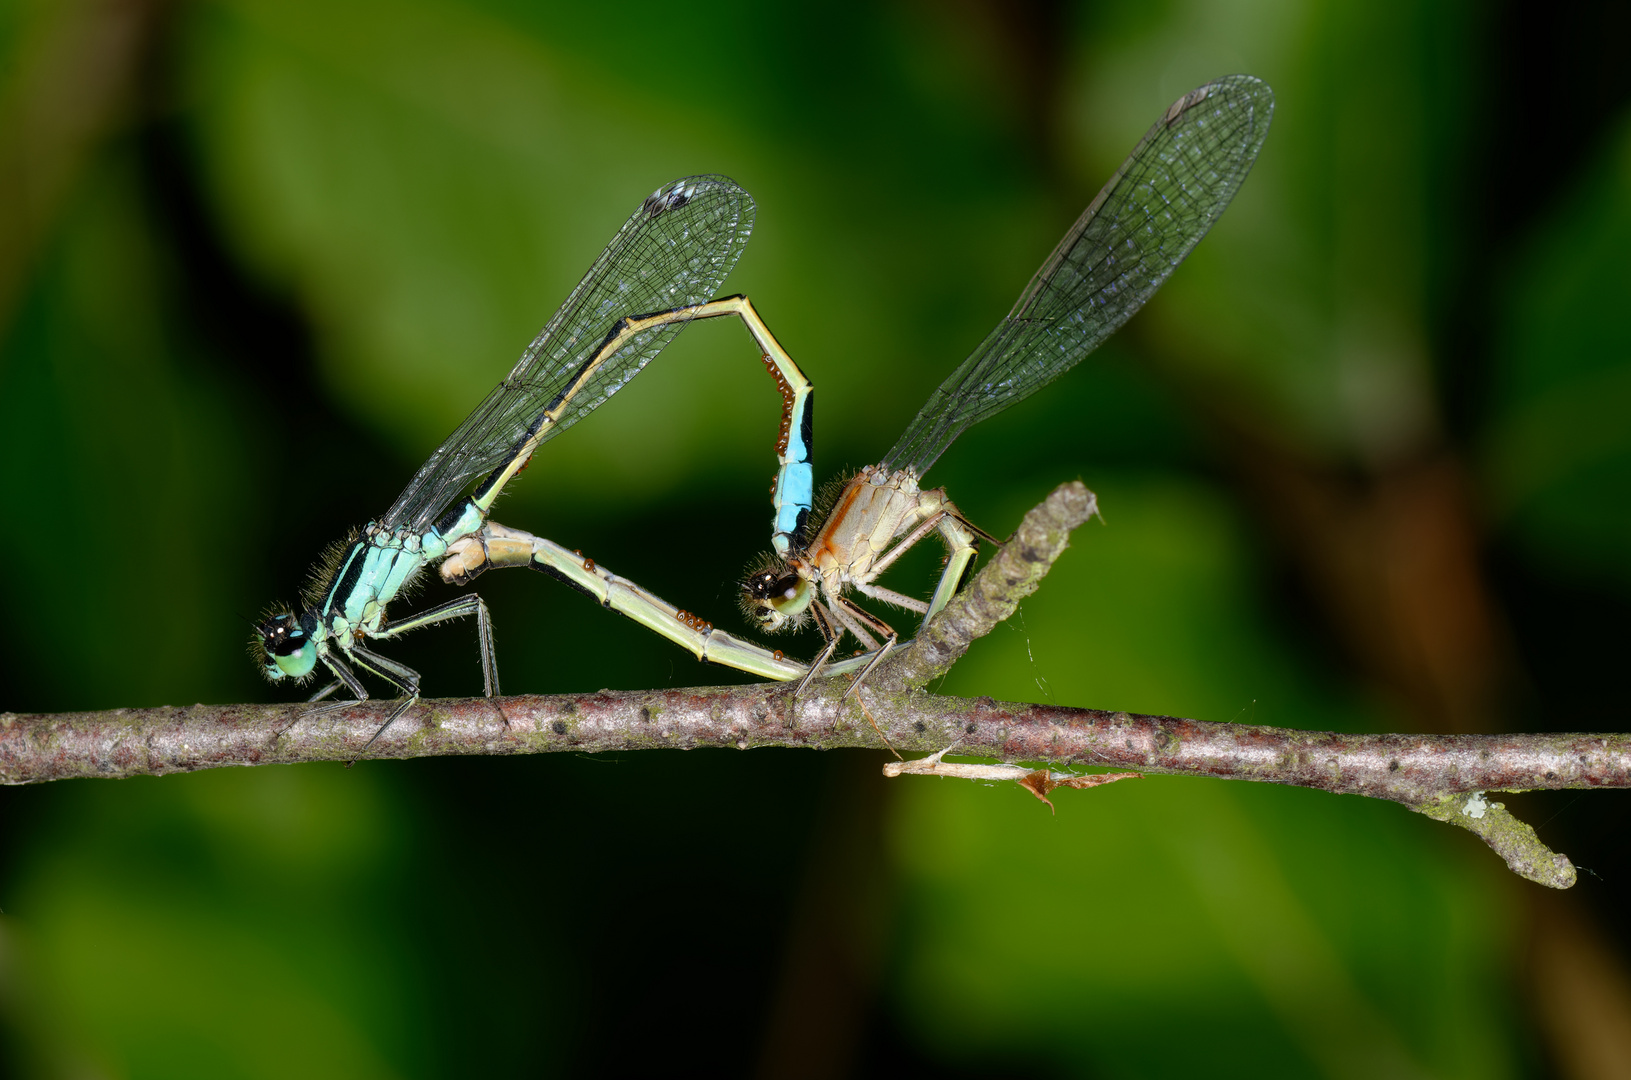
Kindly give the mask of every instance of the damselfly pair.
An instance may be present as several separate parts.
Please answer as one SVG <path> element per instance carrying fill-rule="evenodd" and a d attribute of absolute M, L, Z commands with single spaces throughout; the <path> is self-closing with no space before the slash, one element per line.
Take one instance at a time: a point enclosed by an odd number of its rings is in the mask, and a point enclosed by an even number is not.
<path fill-rule="evenodd" d="M 483 600 L 473 592 L 391 623 L 385 609 L 428 566 L 461 585 L 491 567 L 531 566 L 568 582 L 703 658 L 772 679 L 800 679 L 800 690 L 816 675 L 869 671 L 897 640 L 896 630 L 848 597 L 849 590 L 928 618 L 949 602 L 985 534 L 970 524 L 941 490 L 921 490 L 921 476 L 965 429 L 1024 398 L 1080 361 L 1144 304 L 1221 215 L 1254 162 L 1272 118 L 1273 96 L 1266 84 L 1249 76 L 1231 76 L 1195 89 L 1165 111 L 1032 278 L 1009 314 L 935 392 L 884 460 L 849 479 L 821 521 L 812 514 L 812 385 L 742 295 L 710 300 L 734 265 L 753 227 L 754 204 L 745 191 L 723 176 L 698 176 L 668 184 L 643 202 L 503 381 L 437 449 L 384 516 L 332 547 L 304 591 L 301 611 L 276 610 L 258 625 L 252 643 L 268 679 L 306 681 L 322 666 L 333 678 L 308 700 L 318 702 L 343 687 L 359 701 L 369 697 L 359 671 L 381 678 L 402 696 L 374 738 L 419 698 L 419 673 L 375 651 L 370 643 L 449 619 L 476 615 L 485 692 L 499 693 L 491 621 Z M 495 499 L 541 445 L 607 401 L 691 321 L 727 316 L 742 319 L 783 396 L 771 555 L 743 582 L 743 607 L 768 632 L 815 621 L 827 644 L 809 666 L 734 637 L 548 540 L 487 520 Z M 951 553 L 931 599 L 924 601 L 877 585 L 877 579 L 899 556 L 930 533 L 938 533 Z M 829 663 L 846 634 L 871 651 L 859 658 Z"/>

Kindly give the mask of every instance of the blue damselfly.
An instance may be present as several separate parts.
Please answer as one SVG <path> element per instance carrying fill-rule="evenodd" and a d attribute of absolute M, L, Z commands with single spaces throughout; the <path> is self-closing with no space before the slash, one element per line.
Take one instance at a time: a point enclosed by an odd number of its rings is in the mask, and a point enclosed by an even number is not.
<path fill-rule="evenodd" d="M 395 621 L 387 621 L 387 608 L 425 568 L 469 550 L 468 540 L 480 534 L 497 535 L 487 517 L 496 498 L 540 446 L 597 408 L 629 381 L 690 321 L 730 315 L 741 318 L 760 347 L 783 396 L 783 436 L 778 443 L 777 512 L 792 528 L 807 515 L 811 488 L 807 429 L 791 422 L 793 414 L 809 415 L 809 383 L 780 349 L 744 296 L 708 301 L 734 266 L 752 230 L 755 206 L 747 193 L 724 176 L 698 176 L 672 182 L 645 199 L 505 378 L 428 459 L 386 513 L 330 548 L 304 588 L 300 610 L 275 609 L 258 624 L 251 645 L 268 679 L 305 682 L 323 667 L 333 678 L 309 699 L 315 703 L 344 686 L 359 702 L 369 697 L 358 671 L 380 677 L 402 696 L 379 732 L 418 699 L 420 678 L 416 671 L 377 652 L 369 646 L 430 624 L 475 615 L 485 693 L 499 693 L 491 621 L 481 596 L 470 593 Z M 777 678 L 798 677 L 806 668 L 719 633 L 702 640 L 699 655 Z M 629 612 L 649 625 L 665 605 L 635 588 Z M 687 642 L 689 616 L 669 608 L 663 616 L 679 639 Z M 444 567 L 444 578 L 469 576 Z"/>

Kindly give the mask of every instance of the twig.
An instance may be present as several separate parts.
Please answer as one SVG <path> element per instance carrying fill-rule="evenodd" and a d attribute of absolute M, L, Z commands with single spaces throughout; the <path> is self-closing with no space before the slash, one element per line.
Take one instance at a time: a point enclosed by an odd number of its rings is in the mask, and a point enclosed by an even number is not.
<path fill-rule="evenodd" d="M 1028 790 L 1052 811 L 1056 809 L 1047 794 L 1058 787 L 1085 789 L 1123 780 L 1141 778 L 1142 773 L 1130 772 L 1083 774 L 1058 772 L 1007 764 L 947 763 L 942 758 L 954 747 L 948 747 L 924 758 L 886 763 L 882 773 L 887 779 L 905 775 L 928 775 L 950 778 L 993 781 L 1013 781 Z"/>
<path fill-rule="evenodd" d="M 926 624 L 915 639 L 881 664 L 866 685 L 876 690 L 917 690 L 946 672 L 965 653 L 971 644 L 1013 614 L 1021 601 L 1033 593 L 1067 546 L 1071 532 L 1097 514 L 1096 496 L 1079 482 L 1063 484 L 1024 517 L 1019 528 L 968 586 L 950 601 L 944 610 Z"/>
<path fill-rule="evenodd" d="M 1092 767 L 1286 784 L 1386 799 L 1476 833 L 1527 879 L 1561 889 L 1574 883 L 1575 869 L 1484 792 L 1631 787 L 1631 734 L 1365 735 L 1295 730 L 1086 709 L 931 695 L 919 691 L 862 689 L 880 729 L 875 731 L 842 677 L 819 681 L 796 700 L 788 684 L 421 702 L 396 721 L 370 750 L 369 758 L 713 747 L 884 748 L 884 737 L 903 751 L 932 754 L 956 744 L 958 754 L 1044 764 L 1042 770 L 1000 765 L 1001 779 L 1034 778 L 1026 787 L 1041 796 L 1062 783 L 1107 781 L 1053 770 Z M 393 703 L 370 701 L 316 716 L 304 716 L 304 705 L 227 705 L 27 716 L 0 713 L 0 783 L 30 783 L 63 778 L 153 775 L 232 765 L 354 760 Z M 1009 549 L 1045 553 L 1038 572 L 1020 575 L 1018 588 L 1031 588 L 1064 545 L 1021 540 L 1032 524 L 1045 536 L 1056 530 L 1061 504 L 1072 516 L 1092 499 L 1063 489 L 1034 511 Z M 905 655 L 882 664 L 875 676 L 899 662 L 892 685 L 913 681 L 926 668 Z M 986 590 L 1013 570 L 995 558 L 967 591 Z M 904 762 L 897 774 L 926 769 L 948 775 L 964 766 L 935 759 L 939 769 Z M 954 628 L 970 626 L 967 609 L 950 617 Z"/>

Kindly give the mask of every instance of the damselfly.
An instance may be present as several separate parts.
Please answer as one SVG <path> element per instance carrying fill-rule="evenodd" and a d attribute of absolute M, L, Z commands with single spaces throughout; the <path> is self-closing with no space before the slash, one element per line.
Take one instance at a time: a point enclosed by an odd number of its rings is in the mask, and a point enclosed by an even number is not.
<path fill-rule="evenodd" d="M 933 394 L 881 463 L 863 468 L 840 488 L 807 540 L 759 565 L 744 584 L 743 607 L 767 632 L 798 626 L 813 617 L 828 644 L 803 678 L 807 684 L 848 633 L 876 652 L 856 686 L 898 639 L 895 630 L 844 595 L 849 590 L 929 618 L 947 604 L 976 552 L 976 538 L 994 539 L 969 523 L 941 489 L 921 490 L 918 481 L 966 428 L 1018 402 L 1075 365 L 1128 320 L 1155 292 L 1221 215 L 1249 171 L 1266 136 L 1273 109 L 1273 94 L 1264 82 L 1244 75 L 1222 78 L 1184 95 L 1163 113 L 1034 275 L 1008 315 Z M 928 602 L 875 585 L 876 579 L 908 549 L 934 531 L 950 550 L 940 581 Z"/>
<path fill-rule="evenodd" d="M 443 577 L 460 582 L 491 567 L 528 565 L 562 578 L 705 657 L 773 678 L 801 679 L 800 690 L 818 673 L 861 669 L 856 686 L 898 639 L 894 629 L 844 595 L 848 590 L 929 618 L 947 604 L 975 555 L 978 538 L 994 539 L 968 522 L 941 489 L 922 490 L 918 480 L 964 430 L 1026 397 L 1079 362 L 1140 309 L 1212 226 L 1244 181 L 1267 134 L 1274 102 L 1270 87 L 1252 76 L 1236 75 L 1207 84 L 1183 96 L 1163 113 L 1035 274 L 1008 315 L 933 394 L 886 457 L 844 481 L 829 505 L 816 512 L 787 498 L 788 484 L 777 483 L 773 551 L 749 572 L 741 597 L 744 609 L 763 629 L 773 632 L 816 622 L 827 644 L 809 667 L 736 640 L 729 651 L 709 652 L 709 642 L 723 633 L 598 566 L 587 564 L 547 540 L 491 524 L 459 545 L 441 566 Z M 950 551 L 934 594 L 928 602 L 876 585 L 877 578 L 906 551 L 931 533 L 938 533 Z M 792 427 L 807 455 L 810 441 L 809 382 L 771 336 L 755 334 L 784 391 L 783 434 Z M 827 664 L 847 633 L 872 650 L 870 656 Z M 797 400 L 786 387 L 803 388 Z"/>
<path fill-rule="evenodd" d="M 387 621 L 387 608 L 427 566 L 439 563 L 486 527 L 493 502 L 542 444 L 584 417 L 627 383 L 690 321 L 728 315 L 740 317 L 760 345 L 783 396 L 784 436 L 779 442 L 778 511 L 794 523 L 808 514 L 811 487 L 807 429 L 789 424 L 794 409 L 808 416 L 810 385 L 780 350 L 745 296 L 709 301 L 736 262 L 752 230 L 755 206 L 749 195 L 726 177 L 698 176 L 672 182 L 645 199 L 501 383 L 433 453 L 387 513 L 330 547 L 305 587 L 301 610 L 275 609 L 258 624 L 250 644 L 267 679 L 306 682 L 322 665 L 333 678 L 308 700 L 319 701 L 344 686 L 359 702 L 369 696 L 358 672 L 373 674 L 402 695 L 374 738 L 418 699 L 420 675 L 369 646 L 437 622 L 475 615 L 485 693 L 499 693 L 491 620 L 481 596 L 469 593 L 396 621 Z M 704 656 L 780 678 L 802 675 L 806 668 L 718 633 L 705 643 Z"/>

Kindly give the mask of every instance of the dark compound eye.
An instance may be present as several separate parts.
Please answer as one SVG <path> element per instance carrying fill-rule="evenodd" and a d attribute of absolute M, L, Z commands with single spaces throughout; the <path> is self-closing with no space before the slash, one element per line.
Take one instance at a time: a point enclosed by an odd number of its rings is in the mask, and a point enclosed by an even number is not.
<path fill-rule="evenodd" d="M 797 589 L 799 582 L 797 574 L 778 575 L 771 571 L 763 571 L 750 577 L 746 583 L 746 590 L 754 599 L 763 600 L 784 597 Z"/>
<path fill-rule="evenodd" d="M 289 656 L 304 646 L 307 640 L 307 634 L 293 614 L 271 617 L 261 624 L 259 631 L 268 654 L 272 656 Z"/>

